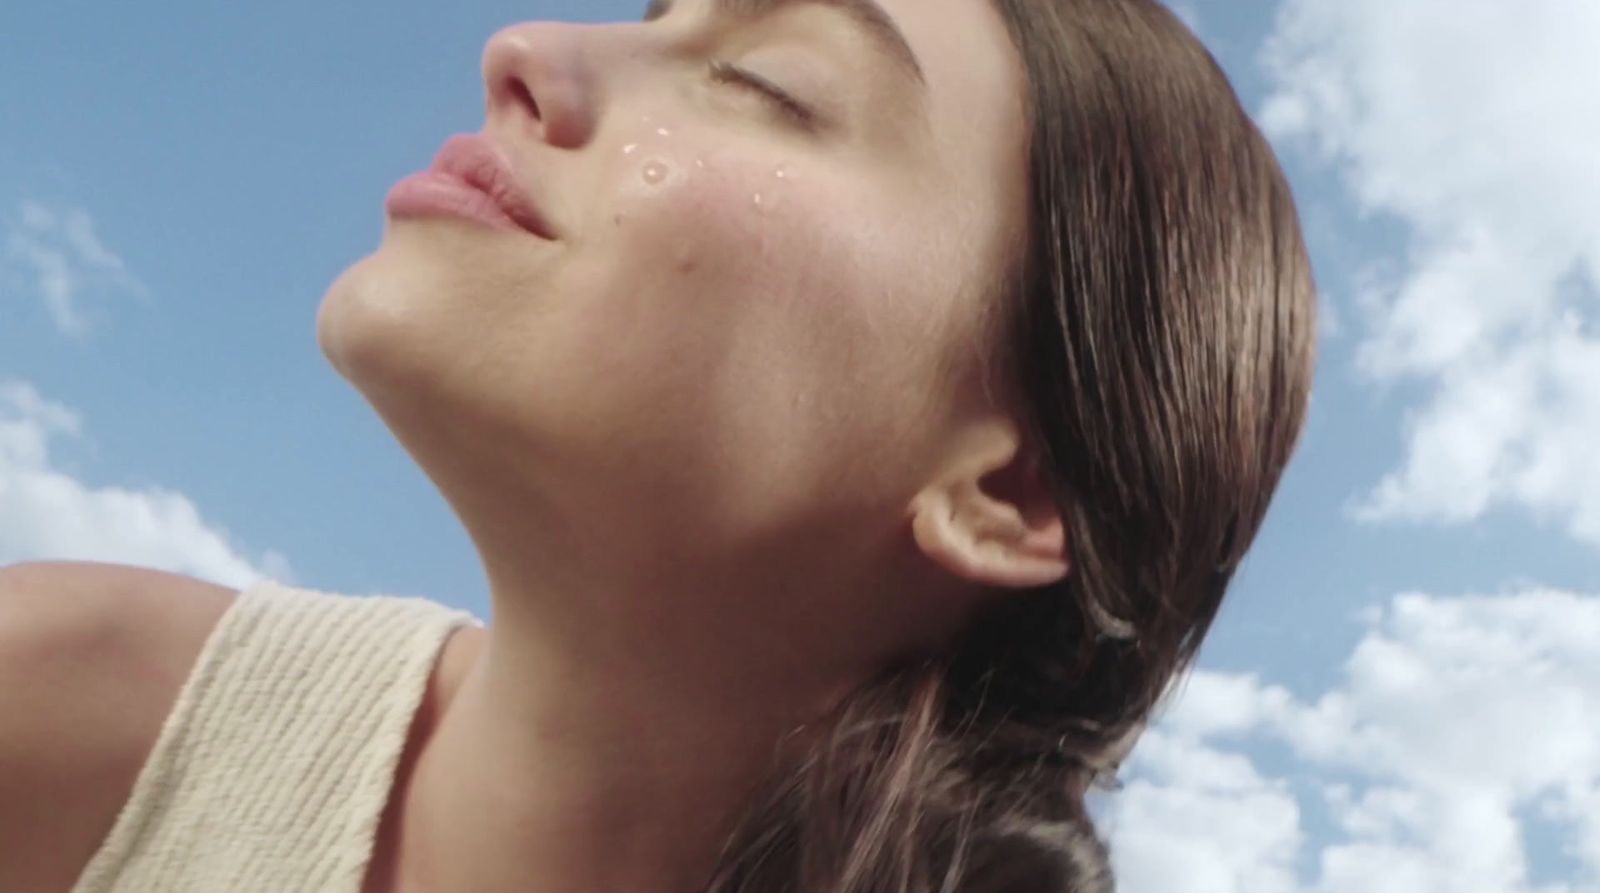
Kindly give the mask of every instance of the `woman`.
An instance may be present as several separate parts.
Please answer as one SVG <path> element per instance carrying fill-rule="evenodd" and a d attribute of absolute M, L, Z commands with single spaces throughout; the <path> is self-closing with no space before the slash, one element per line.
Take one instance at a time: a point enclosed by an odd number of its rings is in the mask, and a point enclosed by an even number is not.
<path fill-rule="evenodd" d="M 223 609 L 150 761 L 76 890 L 603 891 L 1110 891 L 1108 858 L 1085 813 L 1085 790 L 1108 781 L 1170 682 L 1190 663 L 1263 516 L 1302 427 L 1313 361 L 1314 289 L 1289 189 L 1273 156 L 1207 52 L 1153 0 L 657 0 L 641 24 L 523 24 L 494 35 L 483 58 L 489 108 L 482 133 L 450 140 L 432 173 L 396 186 L 381 247 L 334 282 L 319 313 L 319 341 L 333 365 L 364 394 L 458 513 L 480 552 L 493 600 L 493 625 L 481 629 L 439 606 L 258 587 Z M 349 694 L 380 718 L 354 732 L 350 711 L 310 708 Z M 206 748 L 228 770 L 206 791 L 189 750 Z M 321 617 L 315 625 L 273 625 L 275 613 Z"/>

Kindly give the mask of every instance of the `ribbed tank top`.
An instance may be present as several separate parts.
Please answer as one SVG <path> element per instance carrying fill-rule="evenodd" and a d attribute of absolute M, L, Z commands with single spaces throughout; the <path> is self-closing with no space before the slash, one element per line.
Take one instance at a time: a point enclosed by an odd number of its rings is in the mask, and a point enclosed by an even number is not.
<path fill-rule="evenodd" d="M 472 614 L 418 597 L 340 595 L 264 582 L 241 591 L 209 636 L 113 826 L 71 891 L 80 893 L 359 893 L 406 738 L 446 639 L 459 625 L 483 625 Z"/>

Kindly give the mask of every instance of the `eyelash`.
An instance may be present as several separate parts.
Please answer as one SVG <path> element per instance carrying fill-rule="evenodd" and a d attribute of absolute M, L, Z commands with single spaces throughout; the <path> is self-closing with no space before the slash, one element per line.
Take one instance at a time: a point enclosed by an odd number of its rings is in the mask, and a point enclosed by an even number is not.
<path fill-rule="evenodd" d="M 719 60 L 709 62 L 709 71 L 713 80 L 737 85 L 755 91 L 773 104 L 784 116 L 803 128 L 814 129 L 816 122 L 815 114 L 807 107 L 768 81 L 747 70 Z"/>

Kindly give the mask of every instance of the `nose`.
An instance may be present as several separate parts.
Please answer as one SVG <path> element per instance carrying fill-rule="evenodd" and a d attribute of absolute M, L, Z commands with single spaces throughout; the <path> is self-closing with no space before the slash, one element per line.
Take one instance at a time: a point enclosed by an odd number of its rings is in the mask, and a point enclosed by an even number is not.
<path fill-rule="evenodd" d="M 507 27 L 494 34 L 485 47 L 482 62 L 489 124 L 500 132 L 523 135 L 563 148 L 576 148 L 588 141 L 595 127 L 596 88 L 585 31 L 592 26 L 555 22 L 534 22 Z"/>

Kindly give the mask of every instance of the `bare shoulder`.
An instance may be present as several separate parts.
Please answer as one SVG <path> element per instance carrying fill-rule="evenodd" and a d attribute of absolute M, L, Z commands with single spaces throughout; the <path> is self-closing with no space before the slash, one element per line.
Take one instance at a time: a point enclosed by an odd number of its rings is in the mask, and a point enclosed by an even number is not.
<path fill-rule="evenodd" d="M 0 889 L 66 890 L 113 824 L 209 634 L 235 599 L 235 590 L 186 576 L 129 566 L 84 562 L 32 562 L 0 567 L 0 843 Z"/>
<path fill-rule="evenodd" d="M 159 631 L 189 617 L 218 617 L 232 601 L 236 590 L 184 575 L 127 565 L 73 561 L 39 561 L 0 566 L 0 635 L 59 636 L 88 634 L 100 642 L 77 641 L 72 644 L 110 644 L 113 638 L 125 639 L 131 633 Z"/>

